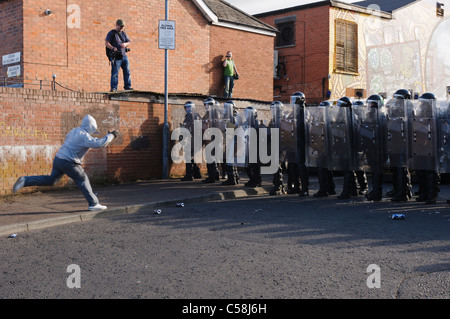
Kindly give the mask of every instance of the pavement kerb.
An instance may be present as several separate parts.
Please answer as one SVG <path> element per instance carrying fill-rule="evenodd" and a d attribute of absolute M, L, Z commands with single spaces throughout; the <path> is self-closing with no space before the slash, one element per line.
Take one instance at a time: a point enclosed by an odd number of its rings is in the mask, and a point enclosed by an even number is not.
<path fill-rule="evenodd" d="M 143 209 L 150 209 L 170 206 L 182 202 L 186 204 L 239 198 L 251 196 L 267 194 L 272 187 L 273 186 L 262 186 L 262 187 L 234 190 L 225 192 L 195 196 L 191 196 L 184 198 L 159 201 L 135 205 L 131 205 L 109 209 L 97 212 L 86 212 L 79 214 L 72 214 L 68 216 L 57 217 L 23 223 L 0 226 L 0 236 L 9 236 L 13 234 L 17 234 L 29 231 L 42 229 L 54 226 L 83 221 L 88 221 L 97 218 L 103 218 L 116 215 L 125 214 L 131 214 Z"/>

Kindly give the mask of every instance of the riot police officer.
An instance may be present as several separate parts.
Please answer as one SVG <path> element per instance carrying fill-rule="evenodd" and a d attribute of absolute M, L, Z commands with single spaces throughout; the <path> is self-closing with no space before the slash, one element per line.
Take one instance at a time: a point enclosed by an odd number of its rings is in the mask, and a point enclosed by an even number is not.
<path fill-rule="evenodd" d="M 200 115 L 195 112 L 195 105 L 192 101 L 188 101 L 184 104 L 185 114 L 185 118 L 181 126 L 189 130 L 192 137 L 194 130 L 194 121 L 197 120 L 201 121 Z M 185 176 L 180 181 L 191 181 L 195 178 L 196 179 L 201 178 L 200 169 L 194 161 L 193 156 L 192 150 L 193 152 L 193 147 L 191 147 L 191 159 L 186 159 L 186 169 Z M 193 146 L 192 140 L 190 145 Z"/>
<path fill-rule="evenodd" d="M 305 132 L 305 117 L 306 97 L 304 93 L 300 92 L 295 92 L 291 97 L 291 105 L 293 105 L 296 112 L 297 138 L 297 162 L 294 169 L 295 174 L 293 174 L 295 180 L 300 180 L 301 188 L 297 191 L 300 197 L 309 196 L 309 175 L 308 170 L 306 166 L 306 150 L 305 141 L 306 137 Z M 288 173 L 289 171 L 289 163 L 288 165 Z"/>
<path fill-rule="evenodd" d="M 347 199 L 353 196 L 358 196 L 357 189 L 356 175 L 354 171 L 354 164 L 353 160 L 354 152 L 352 117 L 351 113 L 352 109 L 352 102 L 349 97 L 344 96 L 337 101 L 337 105 L 338 109 L 336 115 L 330 119 L 330 124 L 333 129 L 330 129 L 331 145 L 333 154 L 332 157 L 333 166 L 338 170 L 343 170 L 344 174 L 344 179 L 342 191 L 338 198 L 339 199 Z"/>
<path fill-rule="evenodd" d="M 273 187 L 269 193 L 271 195 L 278 195 L 286 193 L 283 183 L 283 176 L 286 171 L 286 157 L 282 150 L 280 145 L 280 157 L 277 172 L 273 174 L 273 178 L 272 183 L 273 183 Z M 275 101 L 271 103 L 270 107 L 272 118 L 269 124 L 269 133 L 271 128 L 280 129 L 281 121 L 283 115 L 283 111 L 284 105 L 281 101 Z M 272 140 L 273 136 L 270 136 L 270 143 L 280 143 L 280 141 Z"/>
<path fill-rule="evenodd" d="M 235 128 L 239 124 L 240 120 L 237 114 L 236 106 L 234 102 L 230 100 L 224 103 L 223 122 L 223 133 L 226 134 L 226 128 Z M 235 185 L 239 184 L 239 179 L 240 179 L 238 171 L 236 166 L 234 162 L 228 163 L 226 153 L 224 153 L 224 158 L 223 165 L 227 176 L 227 180 L 221 183 L 224 185 Z M 234 153 L 234 143 L 230 145 L 226 145 L 226 149 L 231 148 Z"/>
<path fill-rule="evenodd" d="M 367 175 L 365 171 L 355 166 L 355 172 L 357 184 L 357 187 L 358 195 L 366 195 L 368 191 L 368 188 Z M 353 120 L 355 116 L 354 111 L 354 110 L 359 108 L 361 107 L 365 109 L 366 105 L 363 100 L 358 100 L 353 102 L 352 109 L 352 118 Z M 357 145 L 355 143 L 353 150 L 355 153 Z M 353 124 L 353 133 L 355 133 L 355 127 Z M 355 122 L 352 120 L 352 124 L 353 123 Z M 356 143 L 356 139 L 354 142 Z"/>
<path fill-rule="evenodd" d="M 262 181 L 261 176 L 261 165 L 258 158 L 254 161 L 250 158 L 250 147 L 249 143 L 258 143 L 258 133 L 259 125 L 257 117 L 257 110 L 253 106 L 249 106 L 244 109 L 244 113 L 242 126 L 250 129 L 252 128 L 256 130 L 256 140 L 250 140 L 247 144 L 247 158 L 249 159 L 246 164 L 246 168 L 245 168 L 249 181 L 244 184 L 244 186 L 249 187 L 257 187 L 261 186 Z M 256 145 L 256 149 L 258 149 L 258 145 Z M 247 138 L 249 137 L 247 134 Z"/>
<path fill-rule="evenodd" d="M 361 111 L 360 117 L 358 122 L 360 133 L 358 136 L 358 154 L 362 154 L 359 160 L 359 166 L 364 167 L 372 173 L 371 184 L 372 188 L 370 192 L 366 194 L 366 199 L 370 201 L 380 201 L 382 198 L 382 194 L 383 174 L 384 164 L 386 160 L 385 155 L 385 140 L 384 127 L 385 123 L 384 102 L 382 97 L 377 94 L 373 94 L 367 100 L 367 110 L 359 109 L 355 112 Z"/>
<path fill-rule="evenodd" d="M 322 101 L 317 108 L 309 108 L 308 112 L 316 110 L 319 114 L 318 118 L 318 122 L 313 124 L 310 128 L 318 124 L 322 132 L 318 135 L 308 139 L 308 160 L 311 167 L 317 167 L 317 172 L 319 184 L 319 190 L 312 196 L 317 197 L 325 197 L 336 194 L 334 180 L 333 171 L 329 169 L 330 165 L 330 161 L 328 151 L 328 141 L 327 128 L 323 126 L 326 116 L 325 114 L 332 106 L 329 101 Z M 320 142 L 320 143 L 311 146 L 312 139 L 315 139 L 315 143 Z M 310 157 L 313 152 L 316 157 L 312 161 Z M 313 132 L 309 132 L 310 136 Z"/>
<path fill-rule="evenodd" d="M 386 194 L 391 197 L 391 201 L 407 201 L 412 197 L 411 188 L 411 180 L 408 168 L 410 141 L 408 136 L 409 134 L 410 120 L 412 109 L 412 105 L 410 101 L 411 95 L 409 91 L 405 89 L 400 89 L 394 93 L 394 98 L 387 104 L 387 120 L 386 122 L 388 131 L 387 135 L 387 153 L 389 157 L 390 165 L 393 175 L 393 190 Z"/>
<path fill-rule="evenodd" d="M 217 101 L 210 97 L 205 99 L 203 103 L 205 108 L 206 113 L 203 117 L 203 126 L 202 124 L 203 134 L 209 128 L 213 127 L 213 123 L 216 116 L 215 109 L 218 105 Z M 215 183 L 215 181 L 220 179 L 220 174 L 216 161 L 211 162 L 206 164 L 207 168 L 208 177 L 201 182 L 205 183 Z M 206 142 L 205 145 L 206 145 L 210 142 Z"/>
<path fill-rule="evenodd" d="M 416 201 L 426 202 L 424 204 L 432 204 L 436 202 L 437 195 L 439 191 L 438 183 L 439 179 L 438 170 L 437 123 L 436 96 L 432 93 L 424 93 L 419 99 L 418 103 L 414 105 L 414 109 L 412 121 L 411 164 L 411 169 L 415 170 L 419 188 Z"/>

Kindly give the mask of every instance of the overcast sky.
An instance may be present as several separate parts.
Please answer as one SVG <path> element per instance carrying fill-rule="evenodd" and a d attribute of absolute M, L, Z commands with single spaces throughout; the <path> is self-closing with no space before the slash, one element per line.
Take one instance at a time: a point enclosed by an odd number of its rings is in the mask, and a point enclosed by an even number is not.
<path fill-rule="evenodd" d="M 253 14 L 275 10 L 280 9 L 297 6 L 309 3 L 318 2 L 323 0 L 224 0 L 245 12 L 249 14 Z M 339 0 L 342 2 L 350 3 L 359 1 L 363 0 Z"/>

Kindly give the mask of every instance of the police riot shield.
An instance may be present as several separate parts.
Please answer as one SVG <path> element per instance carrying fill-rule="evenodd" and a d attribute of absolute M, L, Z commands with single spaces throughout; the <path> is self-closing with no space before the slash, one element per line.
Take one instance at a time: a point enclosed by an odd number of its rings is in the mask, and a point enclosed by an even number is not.
<path fill-rule="evenodd" d="M 194 103 L 186 103 L 185 106 L 185 117 L 182 124 L 180 122 L 180 127 L 189 130 L 189 139 L 183 139 L 185 135 L 180 135 L 180 139 L 179 142 L 184 144 L 184 147 L 187 147 L 190 142 L 191 156 L 193 158 L 201 158 L 201 144 L 199 145 L 200 147 L 195 148 L 195 143 L 194 143 L 196 131 L 196 127 L 198 127 L 197 132 L 201 128 L 202 122 L 202 118 L 197 112 Z M 188 161 L 190 159 L 185 159 Z"/>
<path fill-rule="evenodd" d="M 360 106 L 356 105 L 352 107 L 352 113 L 355 147 L 355 170 L 358 170 L 378 174 L 382 174 L 385 161 L 385 136 L 384 132 L 385 118 L 385 109 L 380 101 L 372 101 L 368 100 L 366 105 Z"/>
<path fill-rule="evenodd" d="M 354 170 L 353 147 L 353 140 L 351 116 L 351 107 L 342 107 L 337 106 L 333 107 L 327 108 L 328 141 L 330 155 L 331 157 L 330 170 Z"/>
<path fill-rule="evenodd" d="M 438 150 L 438 163 L 439 173 L 450 173 L 450 103 L 446 101 L 439 101 L 437 113 L 438 113 Z"/>
<path fill-rule="evenodd" d="M 409 112 L 413 109 L 410 100 L 395 98 L 388 101 L 386 105 L 386 152 L 388 165 L 391 167 L 407 167 L 409 163 L 409 154 L 410 150 L 409 139 Z"/>
<path fill-rule="evenodd" d="M 411 155 L 409 168 L 416 170 L 425 170 L 438 171 L 438 149 L 437 126 L 437 106 L 436 99 L 429 99 L 421 98 L 418 101 L 414 101 L 411 122 L 411 132 L 410 136 L 411 140 Z"/>
<path fill-rule="evenodd" d="M 298 110 L 299 106 L 296 104 L 291 104 L 290 106 L 285 108 L 283 111 L 280 122 L 280 129 L 279 133 L 280 139 L 280 148 L 281 156 L 284 157 L 287 162 L 298 162 L 298 157 L 297 122 Z"/>
<path fill-rule="evenodd" d="M 245 109 L 240 116 L 241 120 L 240 122 L 236 124 L 236 127 L 234 131 L 233 137 L 235 145 L 233 149 L 233 155 L 231 149 L 227 155 L 227 162 L 231 160 L 232 156 L 234 164 L 238 167 L 248 167 L 250 163 L 257 163 L 257 143 L 258 145 L 257 129 L 255 113 Z M 227 144 L 231 139 L 230 134 L 227 134 Z"/>
<path fill-rule="evenodd" d="M 329 168 L 329 162 L 328 141 L 326 111 L 328 107 L 319 105 L 314 107 L 307 107 L 304 109 L 305 141 L 305 147 L 306 151 L 305 156 L 305 164 L 307 167 L 322 168 Z"/>

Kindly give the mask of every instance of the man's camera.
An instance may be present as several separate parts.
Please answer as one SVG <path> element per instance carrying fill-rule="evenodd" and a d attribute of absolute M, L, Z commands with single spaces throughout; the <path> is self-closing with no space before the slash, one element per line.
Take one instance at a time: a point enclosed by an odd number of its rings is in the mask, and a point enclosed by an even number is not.
<path fill-rule="evenodd" d="M 126 47 L 125 50 L 125 52 L 129 52 L 130 50 L 130 48 Z"/>

